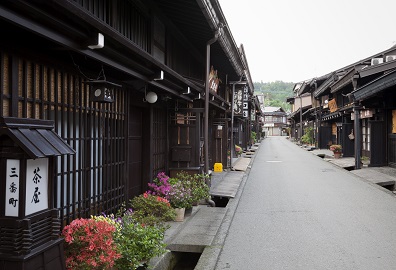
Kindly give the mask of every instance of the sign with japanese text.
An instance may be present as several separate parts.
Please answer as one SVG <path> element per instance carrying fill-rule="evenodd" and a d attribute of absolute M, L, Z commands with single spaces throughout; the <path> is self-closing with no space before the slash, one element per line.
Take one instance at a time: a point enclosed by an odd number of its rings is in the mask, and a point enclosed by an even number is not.
<path fill-rule="evenodd" d="M 328 102 L 328 106 L 331 113 L 337 111 L 338 107 L 337 106 L 336 100 L 335 98 L 333 99 Z"/>
<path fill-rule="evenodd" d="M 25 216 L 48 208 L 48 158 L 42 158 L 40 159 L 31 159 L 27 160 L 26 185 L 25 212 Z"/>
<path fill-rule="evenodd" d="M 246 84 L 243 89 L 243 117 L 247 118 L 249 116 L 248 107 L 248 87 Z"/>
<path fill-rule="evenodd" d="M 242 89 L 237 89 L 235 90 L 234 99 L 234 114 L 237 115 L 242 115 L 243 95 Z"/>
<path fill-rule="evenodd" d="M 20 160 L 7 159 L 6 166 L 6 181 L 5 204 L 5 216 L 9 216 L 16 217 L 19 215 L 19 189 L 20 181 L 19 183 L 20 177 Z"/>
<path fill-rule="evenodd" d="M 360 118 L 362 119 L 366 118 L 370 118 L 373 117 L 373 116 L 375 112 L 373 109 L 368 109 L 360 111 Z M 355 118 L 355 112 L 352 112 L 351 115 L 351 120 L 354 120 Z"/>
<path fill-rule="evenodd" d="M 219 79 L 217 75 L 217 70 L 214 70 L 213 66 L 212 65 L 209 74 L 209 86 L 210 90 L 211 90 L 217 93 L 218 88 L 219 84 Z"/>

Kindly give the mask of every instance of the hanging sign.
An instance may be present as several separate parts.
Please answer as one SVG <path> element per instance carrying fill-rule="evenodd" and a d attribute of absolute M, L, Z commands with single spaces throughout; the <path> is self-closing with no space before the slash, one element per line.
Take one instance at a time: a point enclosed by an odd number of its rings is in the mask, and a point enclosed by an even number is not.
<path fill-rule="evenodd" d="M 243 101 L 243 94 L 242 89 L 237 89 L 235 90 L 234 99 L 234 114 L 237 115 L 242 115 L 242 113 L 243 107 L 242 109 Z"/>
<path fill-rule="evenodd" d="M 214 70 L 213 66 L 212 65 L 209 74 L 209 89 L 217 93 L 218 85 L 219 87 L 219 80 L 217 74 L 217 70 Z"/>
<path fill-rule="evenodd" d="M 243 88 L 243 117 L 247 118 L 249 116 L 248 107 L 248 87 L 246 84 Z"/>

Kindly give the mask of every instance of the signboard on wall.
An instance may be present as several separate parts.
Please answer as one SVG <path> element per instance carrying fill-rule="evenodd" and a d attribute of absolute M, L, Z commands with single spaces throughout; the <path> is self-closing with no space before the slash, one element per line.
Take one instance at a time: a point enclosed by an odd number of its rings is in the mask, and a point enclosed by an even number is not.
<path fill-rule="evenodd" d="M 360 113 L 360 119 L 369 118 L 373 117 L 373 114 L 376 112 L 372 109 L 367 109 L 365 110 L 361 110 Z M 351 114 L 351 120 L 354 120 L 355 118 L 355 114 L 353 111 Z"/>
<path fill-rule="evenodd" d="M 243 88 L 243 117 L 247 118 L 249 116 L 248 105 L 248 87 L 246 84 Z"/>
<path fill-rule="evenodd" d="M 337 106 L 336 100 L 335 98 L 333 99 L 328 102 L 328 106 L 331 113 L 336 111 L 338 109 Z"/>
<path fill-rule="evenodd" d="M 25 203 L 26 201 L 25 210 L 25 214 L 28 215 L 48 208 L 48 158 L 40 158 L 35 160 L 31 159 L 27 160 L 26 177 L 26 194 Z"/>
<path fill-rule="evenodd" d="M 332 135 L 337 135 L 337 124 L 336 123 L 332 123 Z"/>
<path fill-rule="evenodd" d="M 214 70 L 213 66 L 212 65 L 209 74 L 209 86 L 210 90 L 211 90 L 217 93 L 218 88 L 219 84 L 219 80 L 217 74 L 217 70 Z"/>
<path fill-rule="evenodd" d="M 5 202 L 5 215 L 7 216 L 18 217 L 19 213 L 19 192 L 20 186 L 20 160 L 7 159 L 6 170 L 7 171 L 6 178 Z"/>
<path fill-rule="evenodd" d="M 392 133 L 396 133 L 396 110 L 392 110 Z"/>
<path fill-rule="evenodd" d="M 236 89 L 234 95 L 234 114 L 237 115 L 242 115 L 243 109 L 243 91 L 240 87 L 239 89 Z"/>

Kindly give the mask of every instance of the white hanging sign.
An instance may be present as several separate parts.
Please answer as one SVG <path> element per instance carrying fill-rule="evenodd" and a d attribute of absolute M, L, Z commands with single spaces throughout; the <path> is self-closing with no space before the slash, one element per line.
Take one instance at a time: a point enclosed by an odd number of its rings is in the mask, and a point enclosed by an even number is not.
<path fill-rule="evenodd" d="M 41 159 L 31 159 L 27 160 L 26 185 L 25 212 L 25 216 L 48 208 L 48 158 L 43 158 Z"/>
<path fill-rule="evenodd" d="M 6 179 L 5 202 L 5 216 L 18 217 L 19 213 L 19 192 L 20 186 L 19 188 L 20 180 L 20 160 L 7 159 L 6 166 Z"/>

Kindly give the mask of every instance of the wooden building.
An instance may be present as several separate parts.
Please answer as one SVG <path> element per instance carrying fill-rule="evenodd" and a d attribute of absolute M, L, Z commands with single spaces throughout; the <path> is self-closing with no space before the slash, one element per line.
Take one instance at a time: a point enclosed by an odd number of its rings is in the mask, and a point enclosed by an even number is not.
<path fill-rule="evenodd" d="M 267 136 L 281 136 L 286 135 L 284 129 L 287 125 L 286 114 L 282 107 L 272 107 L 266 106 L 268 107 L 264 107 L 263 115 L 264 117 L 264 123 L 263 128 L 266 135 Z"/>
<path fill-rule="evenodd" d="M 17 1 L 6 0 L 0 3 L 0 31 L 3 37 L 0 42 L 0 116 L 21 119 L 29 118 L 53 121 L 55 132 L 75 151 L 75 155 L 65 155 L 56 158 L 53 176 L 54 207 L 60 210 L 60 218 L 62 227 L 77 217 L 88 217 L 95 214 L 115 212 L 125 201 L 147 190 L 147 185 L 159 172 L 174 173 L 181 169 L 193 172 L 207 172 L 219 161 L 227 168 L 228 151 L 233 149 L 233 134 L 247 144 L 256 107 L 253 96 L 253 85 L 243 48 L 236 45 L 217 0 L 180 1 L 100 0 Z M 242 115 L 234 114 L 234 93 L 240 90 L 244 91 Z M 244 128 L 234 132 L 234 117 L 236 126 Z"/>
<path fill-rule="evenodd" d="M 332 144 L 342 144 L 344 157 L 355 157 L 355 168 L 360 168 L 362 155 L 370 160 L 370 166 L 396 166 L 395 129 L 394 131 L 396 105 L 393 101 L 395 97 L 393 91 L 396 84 L 394 77 L 394 71 L 396 67 L 396 47 L 391 48 L 329 73 L 318 78 L 311 79 L 309 90 L 313 103 L 313 109 L 310 116 L 315 118 L 317 135 L 316 139 L 318 148 L 325 148 Z M 295 115 L 294 120 L 297 124 L 301 122 Z"/>

